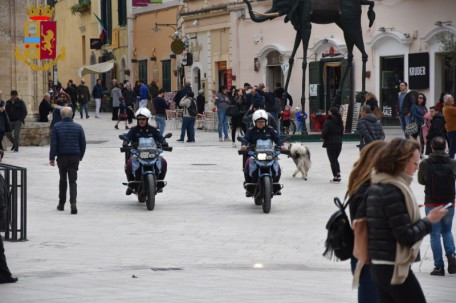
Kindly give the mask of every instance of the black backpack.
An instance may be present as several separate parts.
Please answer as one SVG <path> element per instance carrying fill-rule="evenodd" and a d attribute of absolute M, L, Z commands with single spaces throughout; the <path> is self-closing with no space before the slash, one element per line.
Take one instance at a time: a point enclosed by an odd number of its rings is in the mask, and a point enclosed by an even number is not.
<path fill-rule="evenodd" d="M 455 177 L 452 163 L 448 157 L 447 161 L 434 161 L 430 160 L 428 163 L 428 171 L 426 183 L 426 192 L 431 198 L 433 202 L 440 203 L 453 202 L 455 198 Z"/>
<path fill-rule="evenodd" d="M 189 106 L 188 108 L 187 106 L 187 111 L 190 116 L 195 117 L 196 117 L 198 112 L 197 111 L 196 100 L 193 98 L 191 98 L 191 102 Z"/>
<path fill-rule="evenodd" d="M 348 201 L 343 204 L 336 196 L 334 202 L 338 209 L 335 213 L 333 213 L 326 224 L 326 228 L 328 231 L 327 237 L 325 243 L 326 248 L 323 255 L 329 259 L 338 259 L 342 261 L 349 259 L 352 256 L 354 244 L 354 234 L 345 210 L 348 205 Z"/>

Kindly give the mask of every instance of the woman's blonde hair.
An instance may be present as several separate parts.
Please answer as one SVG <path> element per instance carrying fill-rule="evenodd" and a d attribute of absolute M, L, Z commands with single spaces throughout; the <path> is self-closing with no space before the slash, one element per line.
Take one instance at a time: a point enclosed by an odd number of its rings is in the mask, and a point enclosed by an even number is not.
<path fill-rule="evenodd" d="M 380 173 L 382 172 L 393 176 L 397 176 L 404 172 L 407 163 L 412 157 L 416 149 L 419 151 L 419 143 L 415 139 L 411 139 L 395 138 L 383 149 L 383 151 L 376 162 L 374 166 L 375 170 Z"/>
<path fill-rule="evenodd" d="M 366 92 L 365 100 L 368 101 L 366 100 L 374 99 L 376 100 L 377 99 L 374 93 L 370 92 Z"/>
<path fill-rule="evenodd" d="M 387 146 L 387 142 L 377 140 L 372 142 L 364 147 L 361 151 L 360 157 L 355 163 L 349 177 L 348 188 L 348 195 L 351 196 L 355 194 L 361 187 L 365 183 L 371 180 L 371 174 L 374 166 L 377 161 L 378 156 L 381 152 L 384 147 Z"/>

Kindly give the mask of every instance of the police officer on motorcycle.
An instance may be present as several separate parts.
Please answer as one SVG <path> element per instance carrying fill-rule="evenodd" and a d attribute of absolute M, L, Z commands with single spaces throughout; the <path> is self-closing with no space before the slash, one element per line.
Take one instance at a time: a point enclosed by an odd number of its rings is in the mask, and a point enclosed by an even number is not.
<path fill-rule="evenodd" d="M 252 116 L 252 119 L 254 126 L 247 131 L 243 139 L 241 149 L 243 151 L 247 150 L 247 144 L 251 145 L 255 145 L 258 140 L 271 140 L 284 151 L 287 150 L 274 128 L 266 125 L 269 117 L 267 112 L 261 109 L 255 111 Z M 254 180 L 250 176 L 249 170 L 250 158 L 247 158 L 245 165 L 244 170 L 245 183 L 250 183 L 258 181 Z M 279 168 L 277 176 L 274 176 L 274 182 L 277 183 L 279 182 L 281 173 Z M 248 191 L 246 191 L 246 196 L 251 198 L 251 193 Z M 280 192 L 276 193 L 280 195 Z M 251 174 L 254 176 L 256 174 Z"/>
<path fill-rule="evenodd" d="M 148 122 L 151 117 L 151 112 L 146 108 L 140 108 L 135 114 L 137 121 L 137 126 L 131 128 L 126 136 L 130 141 L 131 145 L 134 146 L 138 144 L 140 138 L 153 137 L 154 141 L 161 145 L 163 147 L 169 146 L 165 139 L 160 133 L 158 129 L 148 124 Z M 125 171 L 128 181 L 134 181 L 135 177 L 132 173 L 132 159 L 131 155 L 125 166 Z M 164 180 L 166 175 L 167 169 L 167 163 L 165 159 L 161 157 L 161 172 L 158 176 L 158 180 Z M 132 189 L 128 187 L 125 195 L 131 195 Z M 160 186 L 162 187 L 163 182 L 157 183 L 158 190 L 161 190 Z"/>

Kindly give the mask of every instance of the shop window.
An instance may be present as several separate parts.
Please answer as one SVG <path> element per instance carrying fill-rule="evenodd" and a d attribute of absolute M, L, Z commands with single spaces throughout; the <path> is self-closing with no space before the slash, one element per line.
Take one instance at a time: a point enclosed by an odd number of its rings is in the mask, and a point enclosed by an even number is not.
<path fill-rule="evenodd" d="M 404 80 L 404 56 L 392 56 L 390 57 L 384 57 L 380 58 L 380 94 L 379 98 L 380 106 L 384 113 L 384 125 L 399 125 L 399 119 L 397 118 L 399 115 L 398 96 L 400 83 Z"/>
<path fill-rule="evenodd" d="M 162 81 L 163 85 L 162 86 L 167 92 L 171 92 L 171 60 L 163 60 L 162 63 Z"/>
<path fill-rule="evenodd" d="M 145 84 L 149 83 L 148 82 L 148 77 L 147 72 L 148 74 L 147 65 L 147 60 L 138 60 L 138 74 L 139 80 L 140 80 Z"/>

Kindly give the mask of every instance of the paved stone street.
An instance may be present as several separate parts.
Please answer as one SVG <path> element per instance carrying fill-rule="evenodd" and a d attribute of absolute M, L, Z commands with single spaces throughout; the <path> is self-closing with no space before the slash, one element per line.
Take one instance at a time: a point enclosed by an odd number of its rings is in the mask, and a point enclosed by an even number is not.
<path fill-rule="evenodd" d="M 117 137 L 121 131 L 114 129 L 109 113 L 104 113 L 101 119 L 75 119 L 84 126 L 88 142 L 86 156 L 80 166 L 78 184 L 78 215 L 70 215 L 68 204 L 64 213 L 56 210 L 58 199 L 58 169 L 48 165 L 49 147 L 21 147 L 19 153 L 5 152 L 4 163 L 26 167 L 28 175 L 28 242 L 4 242 L 9 266 L 20 281 L 11 285 L 0 285 L 0 303 L 51 302 L 335 302 L 356 302 L 356 291 L 351 289 L 351 275 L 349 262 L 334 262 L 322 257 L 326 221 L 336 209 L 332 201 L 334 196 L 343 197 L 346 190 L 348 175 L 358 153 L 355 142 L 345 142 L 340 159 L 343 179 L 341 184 L 330 184 L 331 172 L 325 150 L 321 148 L 321 143 L 309 143 L 313 164 L 307 181 L 291 177 L 295 167 L 291 159 L 281 156 L 283 195 L 273 199 L 271 214 L 266 214 L 249 199 L 245 198 L 242 186 L 241 158 L 229 142 L 218 142 L 218 135 L 214 132 L 196 131 L 196 143 L 178 143 L 178 130 L 172 129 L 173 137 L 167 141 L 174 147 L 173 153 L 164 153 L 168 163 L 167 187 L 157 198 L 155 210 L 151 212 L 133 196 L 125 196 L 123 165 L 123 155 L 119 151 L 121 142 Z M 422 262 L 412 266 L 430 303 L 455 302 L 456 294 L 456 274 L 433 278 L 429 274 L 433 266 L 428 236 L 422 244 Z M 412 186 L 420 202 L 424 197 L 423 188 L 415 180 Z M 399 132 L 388 130 L 390 138 Z"/>

